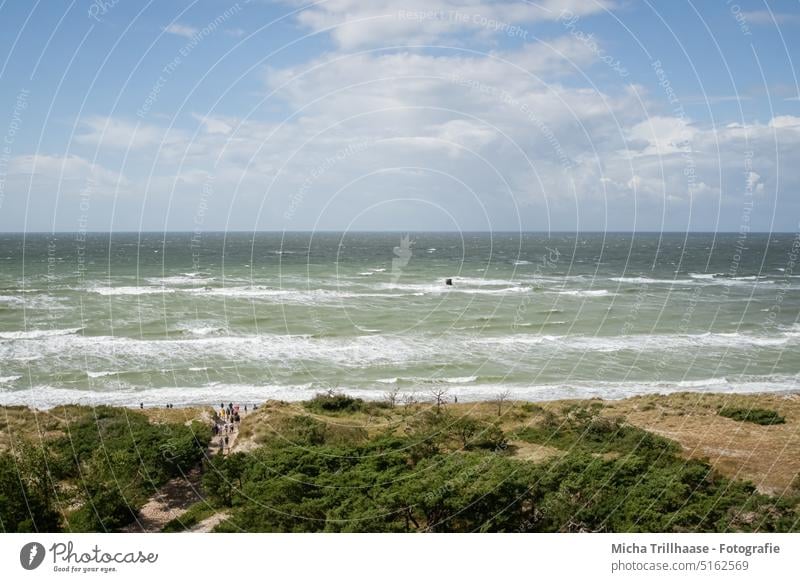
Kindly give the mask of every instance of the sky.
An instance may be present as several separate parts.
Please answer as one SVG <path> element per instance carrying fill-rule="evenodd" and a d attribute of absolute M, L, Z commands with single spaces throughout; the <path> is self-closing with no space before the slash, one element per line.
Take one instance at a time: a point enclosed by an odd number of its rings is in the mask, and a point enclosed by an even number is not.
<path fill-rule="evenodd" d="M 796 1 L 585 0 L 495 1 L 476 0 L 170 1 L 93 0 L 5 1 L 0 4 L 0 231 L 440 230 L 491 231 L 799 231 L 800 227 L 800 94 L 796 64 L 800 65 L 800 4 Z"/>

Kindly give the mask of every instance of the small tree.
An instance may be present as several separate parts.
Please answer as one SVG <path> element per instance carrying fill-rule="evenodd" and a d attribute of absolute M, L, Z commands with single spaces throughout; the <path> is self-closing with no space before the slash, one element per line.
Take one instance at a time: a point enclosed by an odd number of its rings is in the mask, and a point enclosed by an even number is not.
<path fill-rule="evenodd" d="M 447 394 L 448 392 L 446 388 L 434 388 L 431 392 L 434 399 L 437 414 L 441 413 L 441 407 L 445 405 L 447 400 Z"/>
<path fill-rule="evenodd" d="M 510 400 L 511 396 L 511 392 L 507 389 L 496 395 L 495 402 L 498 409 L 498 416 L 502 416 L 502 410 L 503 406 L 506 401 Z"/>
<path fill-rule="evenodd" d="M 399 387 L 395 387 L 389 391 L 384 394 L 384 398 L 390 407 L 394 409 L 399 399 Z"/>
<path fill-rule="evenodd" d="M 402 400 L 404 407 L 404 414 L 407 413 L 409 408 L 417 403 L 417 398 L 416 394 L 412 392 L 413 393 L 407 393 L 402 396 Z"/>

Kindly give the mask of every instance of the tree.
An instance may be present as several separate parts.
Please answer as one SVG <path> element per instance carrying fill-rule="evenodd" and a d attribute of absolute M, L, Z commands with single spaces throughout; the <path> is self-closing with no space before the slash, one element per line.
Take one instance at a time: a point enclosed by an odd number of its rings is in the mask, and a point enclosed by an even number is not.
<path fill-rule="evenodd" d="M 388 404 L 390 408 L 395 408 L 399 398 L 399 387 L 395 387 L 389 391 L 384 393 L 384 399 Z"/>
<path fill-rule="evenodd" d="M 243 483 L 242 478 L 247 466 L 247 457 L 244 453 L 238 452 L 224 457 L 218 456 L 212 461 L 207 461 L 202 481 L 205 492 L 214 503 L 229 507 L 233 504 L 234 494 L 242 489 Z"/>
<path fill-rule="evenodd" d="M 3 453 L 0 457 L 0 529 L 7 532 L 60 532 L 60 516 L 54 504 L 57 492 L 50 476 L 46 452 L 42 447 L 37 447 L 26 441 L 21 440 L 16 443 L 14 454 Z"/>
<path fill-rule="evenodd" d="M 437 414 L 441 413 L 441 409 L 446 403 L 448 390 L 445 388 L 435 388 L 431 390 L 432 397 L 433 396 Z"/>
<path fill-rule="evenodd" d="M 496 395 L 495 400 L 498 410 L 498 416 L 502 416 L 502 412 L 503 404 L 511 398 L 511 392 L 507 389 Z"/>

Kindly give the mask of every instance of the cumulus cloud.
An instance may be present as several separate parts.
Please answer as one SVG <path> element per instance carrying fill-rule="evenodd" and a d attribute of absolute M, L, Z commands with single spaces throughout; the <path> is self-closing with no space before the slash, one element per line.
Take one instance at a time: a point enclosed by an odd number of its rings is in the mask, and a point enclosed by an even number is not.
<path fill-rule="evenodd" d="M 123 149 L 136 149 L 149 148 L 181 139 L 176 130 L 171 131 L 153 124 L 146 124 L 138 121 L 134 122 L 127 119 L 113 117 L 91 116 L 80 121 L 79 134 L 75 137 L 75 143 L 90 145 L 100 148 Z"/>
<path fill-rule="evenodd" d="M 121 179 L 123 164 L 135 164 L 143 177 L 128 189 L 178 215 L 173 228 L 192 228 L 191 218 L 202 192 L 212 190 L 205 228 L 225 228 L 230 215 L 238 228 L 342 228 L 358 218 L 368 228 L 414 228 L 422 215 L 431 228 L 568 228 L 713 228 L 718 215 L 734 226 L 744 197 L 753 193 L 769 210 L 780 192 L 800 188 L 800 179 L 790 160 L 800 148 L 800 118 L 780 114 L 763 123 L 741 122 L 718 126 L 671 113 L 670 108 L 626 77 L 598 88 L 588 80 L 597 69 L 614 74 L 602 59 L 604 40 L 594 37 L 591 45 L 564 31 L 546 39 L 526 37 L 526 26 L 563 17 L 562 9 L 584 17 L 608 8 L 602 2 L 479 2 L 472 0 L 389 1 L 329 0 L 298 11 L 297 24 L 331 38 L 335 49 L 300 62 L 262 69 L 259 97 L 265 97 L 269 116 L 254 108 L 252 117 L 196 111 L 175 122 L 193 121 L 193 127 L 173 128 L 116 117 L 90 117 L 83 120 L 75 143 L 95 151 L 118 152 Z M 69 176 L 103 172 L 71 159 Z M 449 44 L 446 50 L 427 51 L 409 44 Z M 39 169 L 58 175 L 53 161 L 42 160 Z M 494 43 L 498 35 L 515 36 L 501 46 Z M 116 174 L 110 170 L 103 181 L 113 183 Z M 168 31 L 186 36 L 190 29 Z"/>
<path fill-rule="evenodd" d="M 529 41 L 529 31 L 524 27 L 537 22 L 558 20 L 565 12 L 578 16 L 593 14 L 609 8 L 611 3 L 604 0 L 546 0 L 539 2 L 454 0 L 375 0 L 368 2 L 353 0 L 330 0 L 307 7 L 297 15 L 298 23 L 315 32 L 327 32 L 341 49 L 352 49 L 361 47 L 423 44 L 444 41 L 456 42 L 459 35 L 471 34 L 473 39 L 488 38 L 498 35 Z M 288 4 L 299 6 L 307 4 L 301 0 L 287 0 Z"/>
<path fill-rule="evenodd" d="M 92 183 L 102 186 L 101 190 L 108 191 L 109 187 L 113 188 L 127 185 L 128 181 L 123 175 L 76 155 L 59 156 L 53 155 L 35 154 L 19 156 L 12 158 L 9 164 L 9 171 L 11 175 L 19 178 L 26 177 L 33 183 L 41 182 L 65 184 L 75 182 L 88 184 Z"/>
<path fill-rule="evenodd" d="M 192 38 L 198 33 L 198 29 L 194 27 L 188 25 L 176 23 L 172 23 L 164 28 L 164 32 L 186 38 Z"/>

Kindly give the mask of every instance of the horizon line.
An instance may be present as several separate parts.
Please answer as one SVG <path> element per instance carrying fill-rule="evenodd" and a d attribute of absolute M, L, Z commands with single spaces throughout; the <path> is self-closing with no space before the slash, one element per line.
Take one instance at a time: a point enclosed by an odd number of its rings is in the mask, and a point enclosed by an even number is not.
<path fill-rule="evenodd" d="M 90 231 L 68 230 L 44 231 L 35 230 L 27 231 L 0 231 L 0 235 L 70 235 L 81 234 L 86 235 L 109 234 L 189 234 L 193 235 L 214 234 L 272 234 L 355 233 L 374 234 L 389 233 L 393 234 L 398 233 L 455 234 L 463 233 L 478 234 L 687 234 L 743 234 L 747 235 L 758 234 L 797 234 L 800 230 L 794 231 L 784 231 L 780 230 L 768 231 L 751 230 L 743 233 L 739 230 L 623 230 L 512 230 L 442 230 L 386 229 L 376 230 L 360 229 L 340 230 L 336 229 L 280 230 L 273 229 L 257 230 L 239 230 L 241 229 L 196 231 L 190 230 L 104 230 Z"/>

